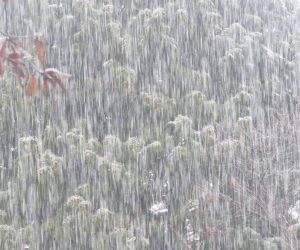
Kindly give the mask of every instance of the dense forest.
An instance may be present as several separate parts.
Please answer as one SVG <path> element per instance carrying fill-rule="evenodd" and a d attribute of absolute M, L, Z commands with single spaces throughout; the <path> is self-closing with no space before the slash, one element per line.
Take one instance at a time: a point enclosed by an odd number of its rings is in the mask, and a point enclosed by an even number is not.
<path fill-rule="evenodd" d="M 0 53 L 0 248 L 5 250 L 20 249 L 48 250 L 119 249 L 234 249 L 273 250 L 300 249 L 300 141 L 300 1 L 295 0 L 50 0 L 1 0 L 0 5 L 0 52 L 8 41 L 13 44 L 10 49 L 20 57 L 21 62 Z M 44 84 L 47 69 L 56 69 L 68 76 L 63 83 L 52 75 L 46 92 Z M 22 78 L 16 66 L 23 66 Z M 34 88 L 32 78 L 35 73 L 36 77 Z"/>

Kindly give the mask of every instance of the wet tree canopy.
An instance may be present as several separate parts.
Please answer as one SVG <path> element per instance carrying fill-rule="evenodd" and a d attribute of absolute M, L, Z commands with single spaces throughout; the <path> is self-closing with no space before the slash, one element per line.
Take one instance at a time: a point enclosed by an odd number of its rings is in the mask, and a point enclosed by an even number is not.
<path fill-rule="evenodd" d="M 0 5 L 0 249 L 69 250 L 96 249 L 192 249 L 277 250 L 300 249 L 300 2 L 295 0 L 56 0 L 1 0 Z"/>

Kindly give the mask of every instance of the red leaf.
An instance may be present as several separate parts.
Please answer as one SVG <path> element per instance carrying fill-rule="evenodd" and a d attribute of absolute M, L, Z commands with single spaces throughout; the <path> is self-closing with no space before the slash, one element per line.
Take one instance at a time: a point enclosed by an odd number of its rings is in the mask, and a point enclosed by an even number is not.
<path fill-rule="evenodd" d="M 18 52 L 14 52 L 8 55 L 8 60 L 16 66 L 18 66 L 20 64 L 24 64 L 23 59 L 24 58 L 22 54 Z"/>
<path fill-rule="evenodd" d="M 1 44 L 0 45 L 0 76 L 2 77 L 4 75 L 5 69 L 5 63 L 6 47 L 6 42 L 5 42 Z"/>
<path fill-rule="evenodd" d="M 63 82 L 64 80 L 68 80 L 69 79 L 71 75 L 64 73 L 61 72 L 53 68 L 49 68 L 44 71 L 44 78 L 45 78 L 55 84 L 58 84 L 63 91 L 65 91 L 65 88 Z"/>
<path fill-rule="evenodd" d="M 5 56 L 6 46 L 6 41 L 5 41 L 1 44 L 0 45 L 0 56 L 3 57 Z"/>
<path fill-rule="evenodd" d="M 49 85 L 47 80 L 44 76 L 43 81 L 43 89 L 44 93 L 48 93 L 49 91 Z"/>
<path fill-rule="evenodd" d="M 0 76 L 2 77 L 4 75 L 5 69 L 5 64 L 4 60 L 0 60 Z"/>
<path fill-rule="evenodd" d="M 32 95 L 37 96 L 38 96 L 38 89 L 37 80 L 34 74 L 31 74 L 28 81 L 25 91 L 26 98 L 27 97 L 31 97 Z"/>
<path fill-rule="evenodd" d="M 25 74 L 23 70 L 22 66 L 26 65 L 25 64 L 23 60 L 24 57 L 23 56 L 21 53 L 15 51 L 15 52 L 12 53 L 8 55 L 7 60 L 12 63 L 14 67 L 14 69 L 18 77 L 20 86 L 24 88 L 23 81 L 25 78 Z"/>
<path fill-rule="evenodd" d="M 35 38 L 34 41 L 34 49 L 37 56 L 41 64 L 44 65 L 45 61 L 45 57 L 44 56 L 45 52 L 45 48 L 44 44 L 39 38 Z"/>

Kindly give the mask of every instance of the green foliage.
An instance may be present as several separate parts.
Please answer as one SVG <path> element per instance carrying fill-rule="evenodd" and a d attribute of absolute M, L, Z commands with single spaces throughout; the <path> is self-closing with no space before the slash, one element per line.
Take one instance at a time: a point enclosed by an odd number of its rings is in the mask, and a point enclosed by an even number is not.
<path fill-rule="evenodd" d="M 57 4 L 53 1 L 32 6 L 32 1 L 20 4 L 13 1 L 11 11 L 20 9 L 20 14 L 9 12 L 9 16 L 15 16 L 8 27 L 26 32 L 47 30 L 45 47 L 49 61 L 71 70 L 73 76 L 65 96 L 49 93 L 50 97 L 36 98 L 32 106 L 24 108 L 21 90 L 13 87 L 17 80 L 15 76 L 6 73 L 0 84 L 0 141 L 2 153 L 0 159 L 0 249 L 105 249 L 297 249 L 299 242 L 298 176 L 299 152 L 299 107 L 298 86 L 299 56 L 297 52 L 297 10 L 285 1 L 219 1 L 213 0 L 167 1 L 141 1 L 114 1 L 114 5 L 94 0 L 89 1 L 77 0 Z M 31 9 L 32 18 L 25 14 Z"/>

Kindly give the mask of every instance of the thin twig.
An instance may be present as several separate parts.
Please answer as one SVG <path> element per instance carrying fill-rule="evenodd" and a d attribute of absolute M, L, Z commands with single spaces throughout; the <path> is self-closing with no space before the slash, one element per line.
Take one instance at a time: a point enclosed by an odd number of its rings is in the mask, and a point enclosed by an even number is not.
<path fill-rule="evenodd" d="M 42 75 L 43 73 L 44 75 L 44 71 L 41 71 L 34 63 L 29 60 L 27 60 L 29 64 L 33 67 L 35 71 Z"/>
<path fill-rule="evenodd" d="M 37 35 L 18 35 L 20 36 L 11 35 L 6 32 L 4 32 L 0 30 L 0 34 L 1 34 L 7 37 L 12 38 L 33 38 Z"/>
<path fill-rule="evenodd" d="M 0 30 L 0 34 L 4 35 L 4 36 L 8 37 L 8 35 L 4 32 Z"/>
<path fill-rule="evenodd" d="M 8 32 L 8 20 L 7 7 L 7 3 L 6 1 L 4 6 L 5 16 L 5 30 L 7 34 Z"/>

